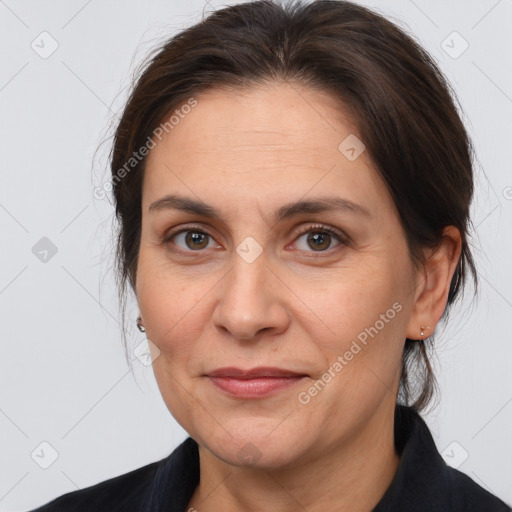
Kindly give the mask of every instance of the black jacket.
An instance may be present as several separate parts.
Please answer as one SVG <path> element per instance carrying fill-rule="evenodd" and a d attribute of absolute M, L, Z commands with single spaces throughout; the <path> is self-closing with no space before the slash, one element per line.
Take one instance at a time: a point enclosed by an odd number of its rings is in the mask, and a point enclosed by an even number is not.
<path fill-rule="evenodd" d="M 395 412 L 395 446 L 401 458 L 396 474 L 390 486 L 372 512 L 511 512 L 512 508 L 480 486 L 464 473 L 447 466 L 437 449 L 428 427 L 420 415 L 408 407 L 398 405 Z M 130 472 L 86 488 L 65 494 L 33 512 L 186 512 L 189 501 L 199 481 L 199 459 L 197 443 L 189 437 L 166 458 Z"/>

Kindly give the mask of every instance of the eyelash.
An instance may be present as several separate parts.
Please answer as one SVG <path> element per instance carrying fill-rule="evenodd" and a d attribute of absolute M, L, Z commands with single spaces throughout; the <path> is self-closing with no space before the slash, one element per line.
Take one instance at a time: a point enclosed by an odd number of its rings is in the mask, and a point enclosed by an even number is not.
<path fill-rule="evenodd" d="M 310 232 L 326 234 L 336 239 L 342 247 L 349 245 L 350 239 L 348 236 L 329 227 L 321 224 L 315 224 L 313 225 L 307 226 L 299 230 L 295 235 L 294 241 L 303 235 Z M 171 242 L 172 238 L 182 233 L 192 232 L 205 235 L 213 239 L 211 235 L 202 228 L 198 226 L 191 225 L 166 235 L 162 241 L 165 245 Z M 178 249 L 181 253 L 200 253 L 205 251 L 203 250 L 196 250 L 198 251 Z M 306 252 L 319 253 L 329 253 L 336 249 L 328 249 L 321 251 L 308 251 Z"/>

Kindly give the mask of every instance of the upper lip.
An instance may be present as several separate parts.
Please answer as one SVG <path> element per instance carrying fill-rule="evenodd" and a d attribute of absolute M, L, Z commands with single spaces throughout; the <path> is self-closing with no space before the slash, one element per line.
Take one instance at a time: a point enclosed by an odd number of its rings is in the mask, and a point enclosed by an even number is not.
<path fill-rule="evenodd" d="M 291 377 L 306 376 L 306 374 L 276 367 L 257 367 L 250 369 L 244 369 L 233 367 L 222 367 L 224 368 L 219 368 L 208 373 L 207 375 L 211 377 L 227 377 L 241 379 L 241 380 L 265 377 Z"/>

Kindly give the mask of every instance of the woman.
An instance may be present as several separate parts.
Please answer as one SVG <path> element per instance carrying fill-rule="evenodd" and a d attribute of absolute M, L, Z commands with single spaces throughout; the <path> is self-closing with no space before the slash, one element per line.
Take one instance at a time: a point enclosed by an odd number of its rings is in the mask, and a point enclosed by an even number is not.
<path fill-rule="evenodd" d="M 167 408 L 190 436 L 165 459 L 85 489 L 66 494 L 38 511 L 321 511 L 505 511 L 511 508 L 464 474 L 445 465 L 419 412 L 429 404 L 435 387 L 427 352 L 438 324 L 462 291 L 468 271 L 476 281 L 476 271 L 468 243 L 469 209 L 473 191 L 472 149 L 444 77 L 424 50 L 393 24 L 367 9 L 348 2 L 326 0 L 282 6 L 266 0 L 226 7 L 168 41 L 144 70 L 132 92 L 116 131 L 111 163 L 113 192 L 120 227 L 117 258 L 121 290 L 132 287 L 141 312 L 136 324 L 149 337 L 155 377 Z"/>

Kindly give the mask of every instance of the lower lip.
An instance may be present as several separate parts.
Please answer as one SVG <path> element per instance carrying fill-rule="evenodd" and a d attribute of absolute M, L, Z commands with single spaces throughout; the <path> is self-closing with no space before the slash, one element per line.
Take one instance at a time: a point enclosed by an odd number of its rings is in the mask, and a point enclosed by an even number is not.
<path fill-rule="evenodd" d="M 242 398 L 254 398 L 266 396 L 276 393 L 285 389 L 302 380 L 305 376 L 298 376 L 296 377 L 266 377 L 250 379 L 238 379 L 227 377 L 208 377 L 217 387 L 234 396 Z"/>

